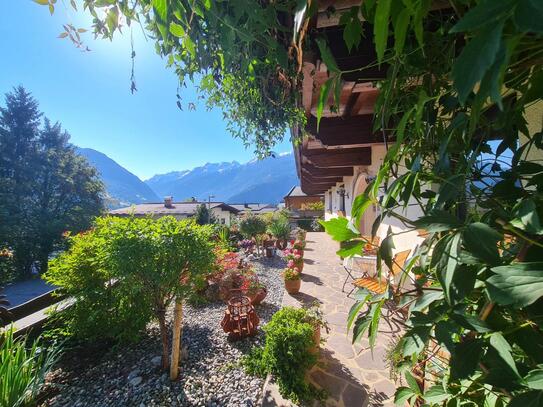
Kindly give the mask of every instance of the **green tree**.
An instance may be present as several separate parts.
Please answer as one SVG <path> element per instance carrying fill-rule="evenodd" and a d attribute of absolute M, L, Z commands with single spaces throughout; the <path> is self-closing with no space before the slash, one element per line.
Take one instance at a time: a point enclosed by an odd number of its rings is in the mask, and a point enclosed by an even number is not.
<path fill-rule="evenodd" d="M 0 245 L 14 249 L 14 263 L 21 274 L 28 272 L 33 258 L 33 244 L 27 239 L 32 225 L 27 215 L 32 204 L 33 178 L 37 172 L 37 143 L 41 114 L 38 109 L 38 103 L 23 87 L 19 86 L 5 95 L 5 107 L 0 107 Z"/>
<path fill-rule="evenodd" d="M 265 220 L 261 216 L 256 216 L 252 213 L 248 213 L 240 220 L 239 225 L 239 229 L 241 234 L 246 238 L 253 239 L 256 241 L 257 249 L 257 253 L 260 254 L 260 242 L 261 237 L 266 231 L 267 225 Z"/>
<path fill-rule="evenodd" d="M 211 269 L 214 259 L 210 228 L 198 225 L 192 220 L 177 221 L 174 217 L 163 217 L 156 220 L 145 218 L 128 218 L 116 220 L 112 223 L 108 253 L 109 263 L 117 276 L 143 292 L 150 302 L 151 308 L 159 323 L 163 349 L 162 364 L 165 369 L 169 366 L 168 356 L 170 347 L 166 322 L 166 311 L 174 300 L 179 304 L 190 295 L 204 274 Z"/>
<path fill-rule="evenodd" d="M 41 116 L 37 103 L 24 88 L 19 87 L 6 95 L 6 108 L 0 108 L 0 183 L 1 187 L 0 215 L 0 245 L 13 249 L 15 263 L 19 277 L 27 277 L 32 262 L 38 260 L 43 271 L 47 270 L 48 256 L 62 245 L 62 232 L 70 230 L 76 232 L 88 228 L 93 217 L 99 214 L 103 207 L 101 197 L 104 187 L 99 180 L 95 169 L 88 164 L 85 159 L 76 154 L 73 147 L 69 143 L 69 136 L 58 123 L 53 125 L 46 118 L 43 126 L 40 130 Z"/>
<path fill-rule="evenodd" d="M 198 205 L 194 218 L 199 225 L 212 224 L 217 222 L 216 218 L 212 212 L 211 212 L 206 204 L 202 203 L 203 204 Z"/>

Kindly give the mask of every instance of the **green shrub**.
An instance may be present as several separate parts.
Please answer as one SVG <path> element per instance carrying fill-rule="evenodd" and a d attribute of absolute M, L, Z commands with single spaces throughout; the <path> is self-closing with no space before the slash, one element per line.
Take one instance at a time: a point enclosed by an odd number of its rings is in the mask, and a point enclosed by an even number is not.
<path fill-rule="evenodd" d="M 44 276 L 45 280 L 59 287 L 62 291 L 75 300 L 72 306 L 54 315 L 53 320 L 63 327 L 58 331 L 75 340 L 89 342 L 100 340 L 135 341 L 152 317 L 152 310 L 149 299 L 142 287 L 133 285 L 129 280 L 121 278 L 111 264 L 111 235 L 120 219 L 106 218 L 97 218 L 93 230 L 70 237 L 70 248 L 51 261 L 48 271 Z"/>
<path fill-rule="evenodd" d="M 268 226 L 267 231 L 269 233 L 277 239 L 284 240 L 288 240 L 290 236 L 291 229 L 290 224 L 287 218 L 281 216 L 273 219 Z"/>
<path fill-rule="evenodd" d="M 314 325 L 310 322 L 311 318 L 306 310 L 289 307 L 285 307 L 274 314 L 270 322 L 263 328 L 266 334 L 265 346 L 261 347 L 256 347 L 252 349 L 251 353 L 243 358 L 242 363 L 248 373 L 262 377 L 271 373 L 277 381 L 281 395 L 297 403 L 323 397 L 322 391 L 318 390 L 305 380 L 306 372 L 317 363 L 317 355 L 310 350 L 314 347 Z"/>
<path fill-rule="evenodd" d="M 0 407 L 13 407 L 24 406 L 32 404 L 42 387 L 46 376 L 50 371 L 60 355 L 60 347 L 53 345 L 45 349 L 40 347 L 40 339 L 35 340 L 29 348 L 26 347 L 26 339 L 23 337 L 15 339 L 11 328 L 0 334 Z"/>

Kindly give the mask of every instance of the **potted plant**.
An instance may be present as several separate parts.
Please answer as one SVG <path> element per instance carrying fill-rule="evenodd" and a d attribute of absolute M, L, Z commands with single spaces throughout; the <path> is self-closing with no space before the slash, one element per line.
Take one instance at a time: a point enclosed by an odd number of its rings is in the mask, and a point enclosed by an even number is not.
<path fill-rule="evenodd" d="M 281 250 L 285 249 L 290 235 L 291 229 L 288 219 L 284 216 L 280 216 L 280 217 L 273 219 L 270 223 L 267 230 L 276 240 L 276 247 Z"/>
<path fill-rule="evenodd" d="M 263 301 L 267 294 L 267 290 L 265 286 L 259 281 L 256 275 L 251 278 L 247 280 L 246 290 L 246 294 L 250 299 L 252 305 L 259 305 Z"/>
<path fill-rule="evenodd" d="M 306 308 L 306 321 L 313 326 L 314 330 L 313 336 L 314 348 L 310 349 L 314 353 L 318 353 L 321 340 L 321 328 L 325 329 L 328 334 L 329 332 L 329 327 L 320 308 L 320 305 L 318 301 L 314 301 L 310 306 Z"/>
<path fill-rule="evenodd" d="M 293 268 L 295 267 L 299 270 L 300 274 L 303 270 L 304 263 L 303 260 L 303 252 L 297 249 L 286 249 L 284 252 L 287 262 L 289 268 Z"/>
<path fill-rule="evenodd" d="M 305 241 L 298 239 L 297 240 L 296 239 L 292 245 L 292 248 L 296 250 L 299 250 L 301 255 L 303 256 L 303 252 L 305 248 Z"/>
<path fill-rule="evenodd" d="M 283 273 L 284 280 L 285 286 L 286 291 L 290 294 L 295 294 L 299 292 L 301 285 L 300 271 L 296 268 L 286 268 Z"/>

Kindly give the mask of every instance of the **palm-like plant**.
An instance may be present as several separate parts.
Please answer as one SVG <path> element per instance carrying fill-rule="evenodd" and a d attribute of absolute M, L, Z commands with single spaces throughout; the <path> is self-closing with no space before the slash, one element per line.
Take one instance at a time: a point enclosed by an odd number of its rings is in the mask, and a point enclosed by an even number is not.
<path fill-rule="evenodd" d="M 272 220 L 267 228 L 267 232 L 276 238 L 279 243 L 278 247 L 283 248 L 284 244 L 290 237 L 291 229 L 288 219 L 283 217 L 279 217 Z"/>

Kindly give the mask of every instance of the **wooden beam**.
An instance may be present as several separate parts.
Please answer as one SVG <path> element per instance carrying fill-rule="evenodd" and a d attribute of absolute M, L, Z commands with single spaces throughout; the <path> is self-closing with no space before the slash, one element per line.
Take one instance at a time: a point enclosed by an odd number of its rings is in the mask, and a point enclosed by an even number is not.
<path fill-rule="evenodd" d="M 302 174 L 302 179 L 310 185 L 326 187 L 332 187 L 337 184 L 335 183 L 342 182 L 343 182 L 343 178 L 317 178 L 309 177 L 305 174 Z"/>
<path fill-rule="evenodd" d="M 314 188 L 322 189 L 324 188 L 325 190 L 332 187 L 336 185 L 336 182 L 313 182 L 313 180 L 307 178 L 303 175 L 302 174 L 302 179 L 306 185 L 307 185 Z"/>
<path fill-rule="evenodd" d="M 302 154 L 314 165 L 321 168 L 332 167 L 350 167 L 358 165 L 371 165 L 371 147 L 355 147 L 357 148 L 333 149 L 309 149 L 302 151 Z"/>
<path fill-rule="evenodd" d="M 302 173 L 301 171 L 302 176 L 309 180 L 313 183 L 317 183 L 336 182 L 341 182 L 343 181 L 343 177 L 318 176 L 316 176 L 307 171 L 303 169 L 302 168 Z"/>
<path fill-rule="evenodd" d="M 306 130 L 313 136 L 326 146 L 336 146 L 358 144 L 381 143 L 383 138 L 378 134 L 374 134 L 372 130 L 373 126 L 373 115 L 359 115 L 357 116 L 341 117 L 321 118 L 319 129 L 317 133 L 317 119 L 313 116 L 310 117 L 306 126 Z"/>
<path fill-rule="evenodd" d="M 302 170 L 316 177 L 336 177 L 351 176 L 355 173 L 352 167 L 325 168 L 316 167 L 307 162 L 301 165 Z"/>

